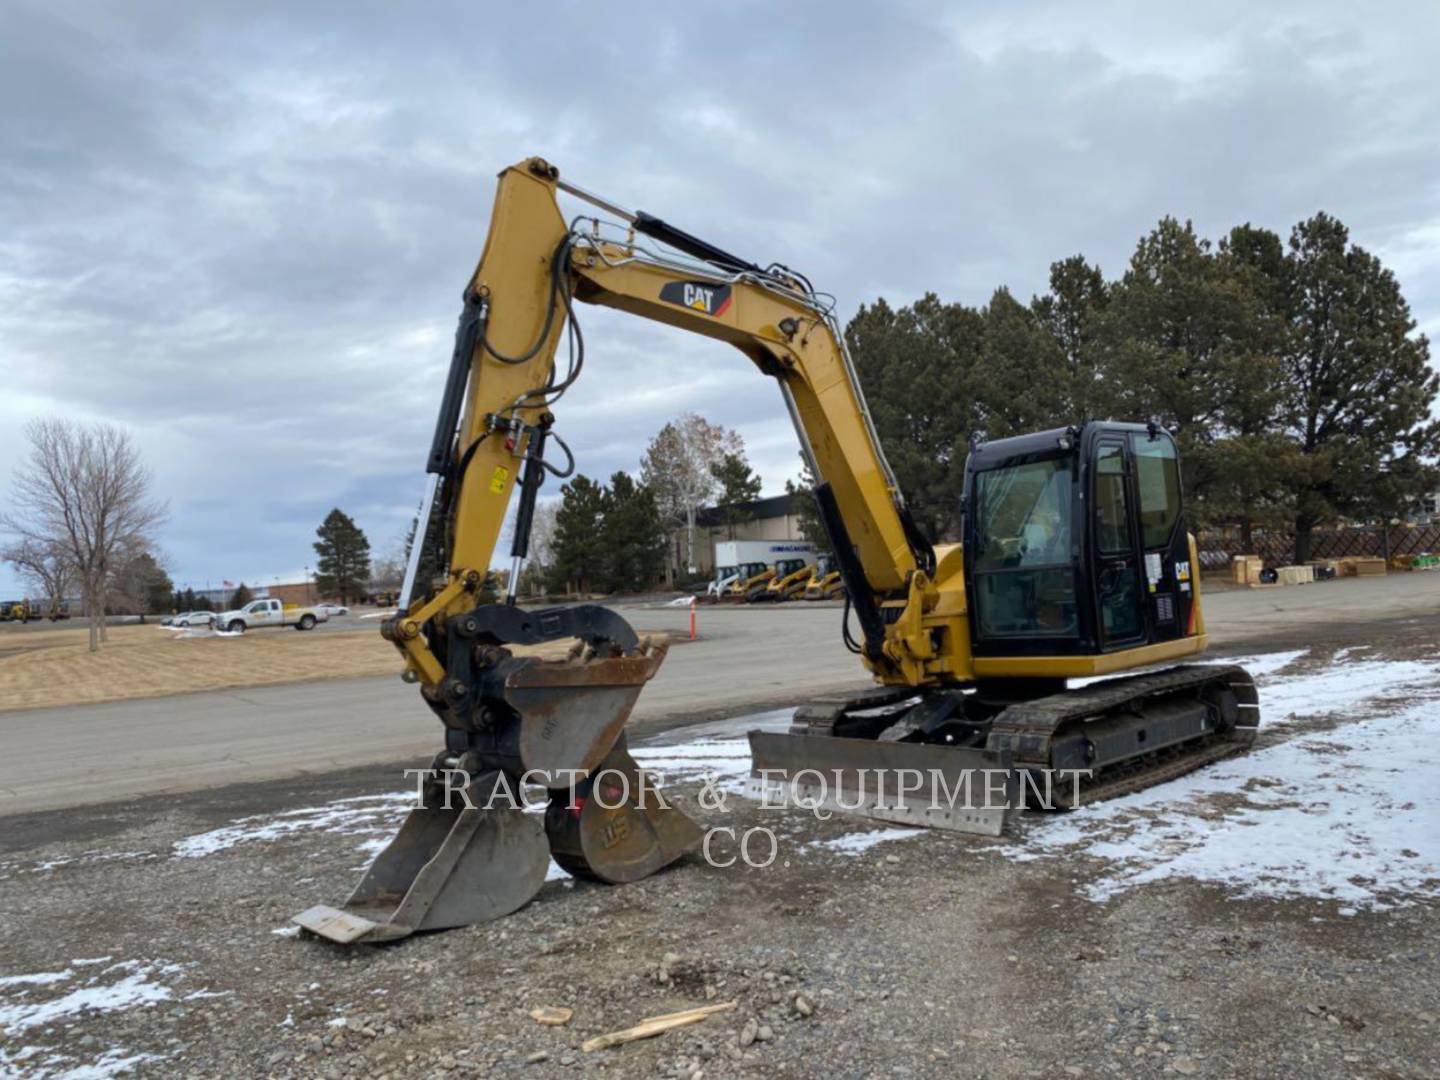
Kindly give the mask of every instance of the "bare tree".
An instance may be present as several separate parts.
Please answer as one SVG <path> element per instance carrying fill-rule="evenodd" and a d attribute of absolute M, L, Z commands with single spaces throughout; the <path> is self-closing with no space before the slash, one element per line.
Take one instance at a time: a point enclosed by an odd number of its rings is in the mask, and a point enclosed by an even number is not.
<path fill-rule="evenodd" d="M 372 593 L 398 593 L 402 585 L 407 563 L 412 531 L 414 527 L 413 522 L 406 535 L 395 538 L 384 553 L 372 559 L 369 588 Z"/>
<path fill-rule="evenodd" d="M 165 506 L 150 495 L 151 476 L 128 432 L 109 424 L 84 424 L 62 419 L 33 420 L 24 429 L 31 451 L 16 473 L 12 509 L 0 522 L 21 540 L 61 549 L 80 586 L 89 626 L 90 651 L 95 651 L 103 639 L 107 588 L 122 553 L 144 550 L 166 515 Z"/>
<path fill-rule="evenodd" d="M 25 578 L 30 589 L 46 596 L 47 612 L 53 616 L 57 614 L 74 577 L 73 568 L 61 544 L 26 538 L 12 544 L 0 552 L 0 560 L 12 564 Z"/>
<path fill-rule="evenodd" d="M 690 574 L 696 572 L 695 541 L 696 511 L 714 498 L 721 488 L 714 472 L 727 454 L 743 455 L 743 443 L 738 434 L 718 425 L 712 425 L 696 413 L 687 413 L 669 423 L 652 439 L 641 462 L 641 481 L 650 488 L 663 518 L 673 525 L 684 525 L 686 529 L 685 564 Z"/>

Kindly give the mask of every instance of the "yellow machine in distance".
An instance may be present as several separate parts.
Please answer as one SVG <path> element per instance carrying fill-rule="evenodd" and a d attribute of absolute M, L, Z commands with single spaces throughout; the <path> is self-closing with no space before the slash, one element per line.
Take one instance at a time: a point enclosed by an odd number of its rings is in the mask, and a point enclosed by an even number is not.
<path fill-rule="evenodd" d="M 803 590 L 811 575 L 811 564 L 803 558 L 777 560 L 771 577 L 763 586 L 751 589 L 746 596 L 747 602 L 778 602 L 789 599 Z"/>
<path fill-rule="evenodd" d="M 722 593 L 721 600 L 733 602 L 744 602 L 754 589 L 763 587 L 772 580 L 776 569 L 762 562 L 741 563 L 736 569 L 735 578 Z"/>
<path fill-rule="evenodd" d="M 833 567 L 833 559 L 827 555 L 821 555 L 817 561 L 803 591 L 803 598 L 808 601 L 832 599 L 840 594 L 843 589 L 839 571 Z"/>
<path fill-rule="evenodd" d="M 1116 675 L 1200 655 L 1206 645 L 1194 543 L 1185 526 L 1178 454 L 1171 436 L 1153 425 L 1087 422 L 972 446 L 966 465 L 962 542 L 935 544 L 916 527 L 880 445 L 830 299 L 782 263 L 758 264 L 571 184 L 548 162 L 534 157 L 502 171 L 484 250 L 468 285 L 426 469 L 430 479 L 417 536 L 438 535 L 444 587 L 417 595 L 415 544 L 396 616 L 382 625 L 446 734 L 436 765 L 482 799 L 523 776 L 541 776 L 549 801 L 543 823 L 514 809 L 451 809 L 434 784 L 342 909 L 319 907 L 298 917 L 302 926 L 339 941 L 376 940 L 497 917 L 525 903 L 541 885 L 550 855 L 570 872 L 618 883 L 644 877 L 696 847 L 700 832 L 682 812 L 633 799 L 603 800 L 591 786 L 607 772 L 639 780 L 623 729 L 640 691 L 665 657 L 665 644 L 642 640 L 615 611 L 591 604 L 526 611 L 513 603 L 481 604 L 479 594 L 517 486 L 511 582 L 519 581 L 540 483 L 574 470 L 553 409 L 586 365 L 576 306 L 600 305 L 732 345 L 778 389 L 817 484 L 813 495 L 847 601 L 839 632 L 876 685 L 866 693 L 839 692 L 798 708 L 790 733 L 751 733 L 754 769 L 802 785 L 806 772 L 834 777 L 841 794 L 859 785 L 863 812 L 908 823 L 996 835 L 1016 808 L 1019 774 L 1048 770 L 1087 774 L 1083 798 L 1102 798 L 1172 777 L 1249 745 L 1259 720 L 1253 681 L 1239 667 L 1179 666 L 1067 689 L 1068 678 Z M 921 769 L 955 786 L 975 773 L 1008 777 L 999 806 L 932 808 L 864 788 L 865 772 Z M 561 193 L 589 202 L 598 215 L 564 216 Z M 583 777 L 578 792 L 553 781 L 564 770 Z M 557 660 L 533 650 L 573 638 Z"/>

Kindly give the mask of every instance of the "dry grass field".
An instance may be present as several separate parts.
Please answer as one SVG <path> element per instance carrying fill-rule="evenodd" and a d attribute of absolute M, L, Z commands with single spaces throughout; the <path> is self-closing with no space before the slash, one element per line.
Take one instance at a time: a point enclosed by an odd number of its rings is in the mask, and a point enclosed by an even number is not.
<path fill-rule="evenodd" d="M 396 648 L 382 638 L 377 624 L 369 621 L 352 629 L 300 632 L 289 629 L 260 629 L 241 635 L 213 635 L 204 630 L 176 631 L 156 625 L 109 627 L 109 640 L 94 654 L 89 652 L 86 628 L 31 630 L 10 627 L 0 633 L 0 711 L 71 705 L 334 678 L 399 675 L 402 665 Z M 533 647 L 512 646 L 512 651 L 561 659 L 574 643 L 569 639 Z"/>
<path fill-rule="evenodd" d="M 353 632 L 335 631 L 304 633 L 286 629 L 259 630 L 240 636 L 185 636 L 154 625 L 110 627 L 108 642 L 95 654 L 88 652 L 86 629 L 9 630 L 0 635 L 0 710 L 79 704 L 327 678 L 398 674 L 402 665 L 396 651 L 371 624 Z"/>

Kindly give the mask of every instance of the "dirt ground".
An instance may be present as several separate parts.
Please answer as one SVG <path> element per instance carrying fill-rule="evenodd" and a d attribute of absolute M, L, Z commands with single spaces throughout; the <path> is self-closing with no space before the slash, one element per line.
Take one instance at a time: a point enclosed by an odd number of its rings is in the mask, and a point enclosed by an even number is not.
<path fill-rule="evenodd" d="M 498 923 L 350 950 L 288 935 L 289 917 L 316 902 L 339 902 L 400 818 L 406 785 L 396 765 L 6 820 L 0 849 L 0 1075 L 76 1075 L 561 1077 L 571 1075 L 726 1077 L 1440 1076 L 1440 840 L 1440 797 L 1429 792 L 1440 703 L 1440 620 L 1415 617 L 1361 625 L 1332 624 L 1245 643 L 1244 660 L 1258 674 L 1266 727 L 1254 752 L 1141 795 L 1066 815 L 1028 814 L 1000 841 L 763 810 L 733 793 L 723 810 L 699 802 L 705 786 L 673 761 L 744 769 L 730 737 L 773 716 L 689 727 L 636 750 L 652 768 L 671 763 L 679 803 L 708 826 L 772 829 L 777 859 L 765 868 L 713 866 L 697 854 L 643 883 L 614 888 L 556 879 L 524 910 Z M 675 1009 L 733 1000 L 735 1010 L 649 1041 L 587 1054 L 582 1040 Z M 569 1025 L 543 1028 L 528 1016 L 540 1004 L 573 1008 Z M 1372 806 L 1391 774 L 1409 787 Z M 716 862 L 736 854 L 736 844 L 717 833 Z"/>

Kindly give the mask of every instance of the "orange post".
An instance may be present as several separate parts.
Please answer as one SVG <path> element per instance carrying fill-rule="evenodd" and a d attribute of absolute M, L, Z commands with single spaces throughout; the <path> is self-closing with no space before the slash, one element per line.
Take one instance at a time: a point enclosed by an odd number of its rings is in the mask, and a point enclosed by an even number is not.
<path fill-rule="evenodd" d="M 692 597 L 690 608 L 690 640 L 693 641 L 696 639 L 696 599 Z"/>

